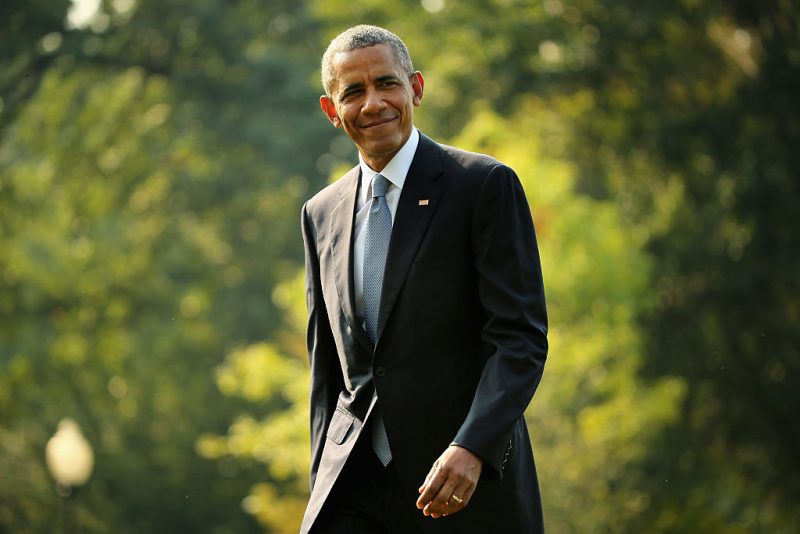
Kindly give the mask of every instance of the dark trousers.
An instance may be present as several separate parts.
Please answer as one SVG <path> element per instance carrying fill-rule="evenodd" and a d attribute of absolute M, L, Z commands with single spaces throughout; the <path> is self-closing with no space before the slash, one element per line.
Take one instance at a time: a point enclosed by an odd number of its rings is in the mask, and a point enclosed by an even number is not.
<path fill-rule="evenodd" d="M 393 462 L 384 468 L 372 449 L 370 441 L 370 428 L 365 428 L 334 486 L 312 530 L 313 534 L 417 534 L 423 532 L 420 524 L 423 518 L 422 512 L 415 507 L 415 500 L 402 492 Z"/>

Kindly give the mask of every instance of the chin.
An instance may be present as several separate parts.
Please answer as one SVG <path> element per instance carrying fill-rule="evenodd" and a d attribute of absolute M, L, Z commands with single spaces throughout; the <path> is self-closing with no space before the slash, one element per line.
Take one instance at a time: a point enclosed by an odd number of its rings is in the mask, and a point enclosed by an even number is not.
<path fill-rule="evenodd" d="M 402 135 L 393 135 L 374 141 L 365 143 L 366 148 L 368 148 L 368 153 L 378 156 L 382 156 L 397 151 L 402 147 Z"/>

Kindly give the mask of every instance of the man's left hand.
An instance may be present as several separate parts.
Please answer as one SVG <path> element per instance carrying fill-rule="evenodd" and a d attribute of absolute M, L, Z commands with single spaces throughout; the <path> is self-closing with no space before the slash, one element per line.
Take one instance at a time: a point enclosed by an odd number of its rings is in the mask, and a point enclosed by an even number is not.
<path fill-rule="evenodd" d="M 475 489 L 482 470 L 482 460 L 470 451 L 456 445 L 450 445 L 433 465 L 419 491 L 421 495 L 416 504 L 417 508 L 422 510 L 424 515 L 436 518 L 451 515 L 466 507 Z"/>

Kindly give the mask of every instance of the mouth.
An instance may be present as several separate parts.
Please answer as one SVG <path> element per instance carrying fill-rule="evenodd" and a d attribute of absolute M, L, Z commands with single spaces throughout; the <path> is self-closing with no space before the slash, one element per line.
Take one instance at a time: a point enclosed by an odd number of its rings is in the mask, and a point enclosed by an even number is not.
<path fill-rule="evenodd" d="M 397 119 L 397 117 L 389 117 L 385 118 L 379 119 L 365 123 L 360 125 L 360 128 L 367 129 L 377 127 L 386 124 L 390 123 Z"/>

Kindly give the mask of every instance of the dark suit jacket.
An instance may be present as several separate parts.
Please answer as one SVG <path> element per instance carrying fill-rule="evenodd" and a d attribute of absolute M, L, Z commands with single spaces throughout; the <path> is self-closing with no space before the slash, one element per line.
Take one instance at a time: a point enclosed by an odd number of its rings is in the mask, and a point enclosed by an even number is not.
<path fill-rule="evenodd" d="M 373 391 L 377 390 L 396 469 L 410 508 L 416 509 L 417 490 L 435 460 L 453 442 L 468 448 L 484 460 L 483 473 L 468 508 L 454 515 L 436 520 L 418 515 L 425 532 L 482 533 L 525 533 L 542 531 L 541 504 L 530 442 L 523 414 L 541 378 L 547 351 L 545 301 L 537 246 L 530 211 L 522 188 L 513 170 L 492 158 L 440 145 L 422 135 L 399 200 L 386 264 L 375 346 L 371 343 L 355 314 L 352 261 L 354 215 L 360 172 L 357 166 L 306 203 L 301 214 L 306 258 L 308 322 L 307 340 L 311 367 L 311 496 L 300 532 L 310 529 L 354 445 L 372 406 Z"/>

